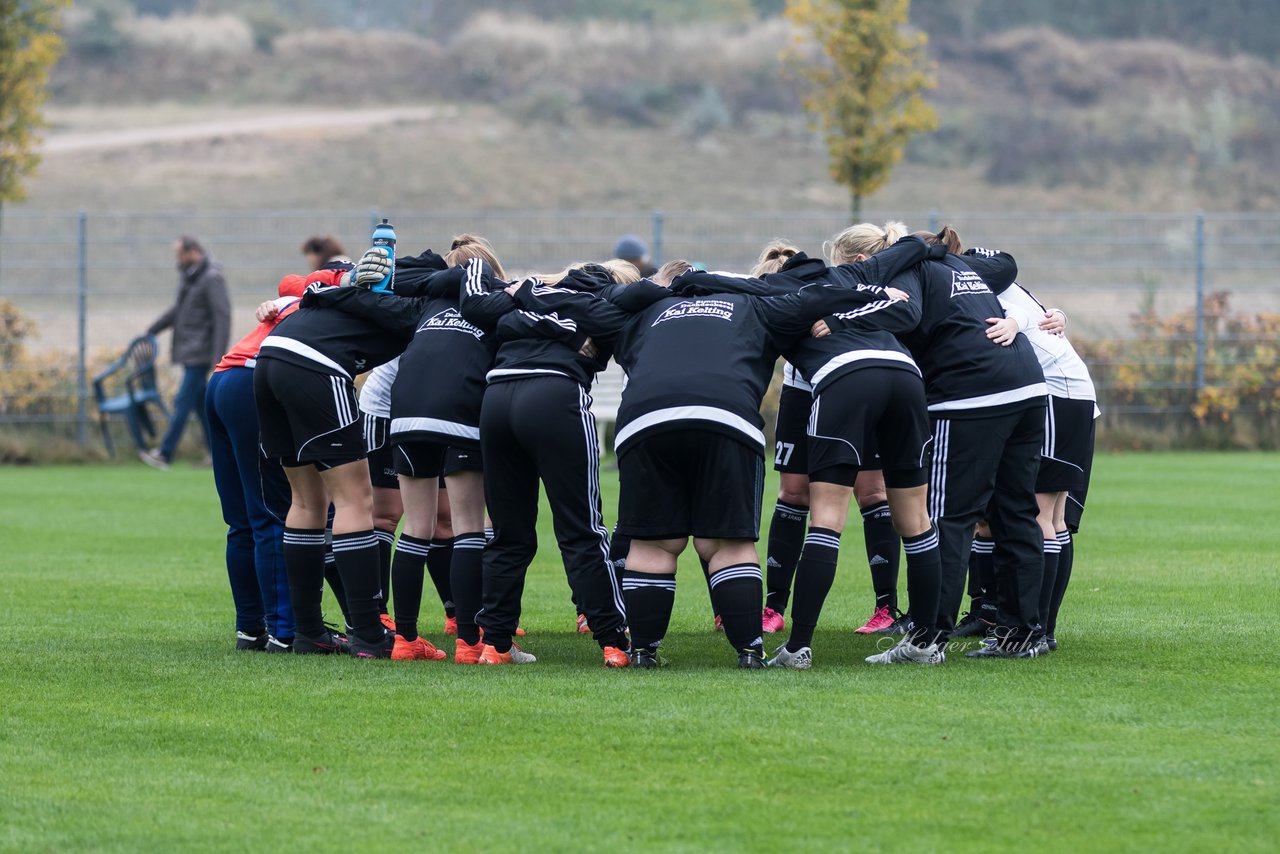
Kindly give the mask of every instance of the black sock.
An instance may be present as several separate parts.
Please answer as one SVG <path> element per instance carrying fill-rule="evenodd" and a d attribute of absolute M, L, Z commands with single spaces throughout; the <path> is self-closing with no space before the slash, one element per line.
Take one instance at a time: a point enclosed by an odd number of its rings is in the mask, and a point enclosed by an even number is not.
<path fill-rule="evenodd" d="M 417 624 L 420 612 L 424 578 L 424 565 L 428 559 L 431 541 L 402 534 L 396 547 L 392 564 L 392 580 L 394 595 L 396 632 L 410 642 L 419 636 Z"/>
<path fill-rule="evenodd" d="M 906 554 L 910 616 L 915 625 L 912 635 L 912 641 L 919 646 L 929 646 L 938 640 L 939 634 L 937 628 L 941 580 L 941 566 L 938 528 L 931 524 L 930 530 L 917 536 L 903 538 L 903 547 Z"/>
<path fill-rule="evenodd" d="M 779 500 L 776 504 L 769 530 L 766 550 L 767 585 L 766 606 L 781 614 L 785 613 L 791 593 L 792 585 L 805 536 L 805 529 L 809 507 L 789 504 Z"/>
<path fill-rule="evenodd" d="M 378 542 L 380 579 L 381 589 L 384 595 L 380 605 L 380 614 L 389 614 L 386 593 L 391 590 L 392 557 L 396 539 L 394 530 L 390 531 L 375 528 L 374 532 Z"/>
<path fill-rule="evenodd" d="M 711 593 L 712 588 L 709 571 L 709 562 L 699 557 L 699 561 L 703 577 L 706 582 L 709 597 L 712 607 L 713 617 L 720 616 L 714 597 Z"/>
<path fill-rule="evenodd" d="M 432 539 L 431 548 L 426 561 L 426 568 L 430 575 L 445 612 L 446 617 L 456 617 L 454 598 L 451 589 L 450 568 L 454 545 L 454 539 Z"/>
<path fill-rule="evenodd" d="M 333 535 L 333 550 L 346 592 L 350 625 L 355 636 L 368 643 L 377 643 L 387 634 L 380 620 L 380 607 L 386 596 L 380 587 L 379 550 L 377 538 L 372 528 L 364 531 Z"/>
<path fill-rule="evenodd" d="M 811 527 L 805 539 L 802 553 L 797 566 L 795 582 L 795 599 L 792 615 L 792 629 L 785 648 L 794 653 L 811 644 L 822 607 L 834 581 L 839 555 L 840 533 L 831 529 Z"/>
<path fill-rule="evenodd" d="M 326 547 L 326 552 L 324 560 L 324 579 L 328 584 L 338 604 L 343 617 L 344 626 L 350 627 L 350 618 L 347 604 L 345 588 L 342 583 L 341 577 L 338 571 L 336 561 L 330 548 Z"/>
<path fill-rule="evenodd" d="M 716 612 L 721 616 L 727 639 L 737 652 L 750 650 L 759 655 L 763 655 L 762 620 L 763 580 L 758 564 L 738 564 L 723 568 L 710 576 L 709 583 L 711 595 Z"/>
<path fill-rule="evenodd" d="M 1049 608 L 1046 614 L 1042 615 L 1046 632 L 1050 635 L 1055 635 L 1057 618 L 1070 578 L 1073 566 L 1074 550 L 1074 536 L 1068 531 L 1057 532 L 1057 539 L 1061 548 L 1058 561 L 1057 574 L 1054 585 Z"/>
<path fill-rule="evenodd" d="M 622 584 L 633 648 L 656 650 L 667 632 L 674 603 L 676 587 L 675 574 L 653 574 L 624 571 Z"/>
<path fill-rule="evenodd" d="M 876 599 L 874 607 L 895 609 L 899 606 L 897 592 L 899 576 L 901 541 L 893 525 L 888 502 L 881 502 L 862 510 L 865 546 Z"/>
<path fill-rule="evenodd" d="M 324 579 L 326 546 L 324 529 L 304 529 L 285 527 L 283 537 L 283 555 L 295 620 L 295 632 L 311 637 L 319 637 L 325 633 L 321 607 Z"/>
<path fill-rule="evenodd" d="M 479 627 L 476 623 L 476 616 L 481 608 L 483 591 L 482 560 L 485 538 L 483 532 L 460 533 L 454 537 L 452 555 L 450 563 L 450 585 L 453 595 L 458 626 L 458 638 L 472 647 L 480 641 Z"/>
<path fill-rule="evenodd" d="M 1047 626 L 1047 621 L 1052 602 L 1052 598 L 1060 563 L 1061 543 L 1055 538 L 1044 540 L 1043 548 L 1044 554 L 1044 569 L 1040 592 L 1038 616 L 1038 623 L 1042 630 Z"/>
<path fill-rule="evenodd" d="M 998 624 L 997 613 L 994 562 L 994 538 L 975 536 L 972 542 L 969 569 L 969 591 L 971 598 L 970 612 L 991 624 Z"/>

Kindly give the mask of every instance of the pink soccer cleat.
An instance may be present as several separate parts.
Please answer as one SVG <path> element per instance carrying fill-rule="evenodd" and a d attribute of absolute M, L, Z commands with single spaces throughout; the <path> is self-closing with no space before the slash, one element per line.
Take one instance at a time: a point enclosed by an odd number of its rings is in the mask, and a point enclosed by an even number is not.
<path fill-rule="evenodd" d="M 786 626 L 784 616 L 771 608 L 767 607 L 763 609 L 762 620 L 762 631 L 765 633 L 775 633 L 784 631 Z"/>
<path fill-rule="evenodd" d="M 895 624 L 895 618 L 888 607 L 881 607 L 875 609 L 870 619 L 861 627 L 856 629 L 855 632 L 860 634 L 883 633 L 890 629 Z"/>

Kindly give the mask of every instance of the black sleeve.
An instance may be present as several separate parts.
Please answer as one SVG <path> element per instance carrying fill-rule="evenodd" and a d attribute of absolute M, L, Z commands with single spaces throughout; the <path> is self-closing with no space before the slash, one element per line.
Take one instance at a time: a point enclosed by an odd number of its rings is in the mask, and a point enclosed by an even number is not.
<path fill-rule="evenodd" d="M 728 293 L 756 296 L 773 296 L 796 292 L 794 288 L 783 288 L 772 286 L 764 279 L 692 270 L 684 273 L 674 279 L 669 287 L 673 295 L 680 296 L 695 296 Z"/>
<path fill-rule="evenodd" d="M 499 341 L 507 341 L 525 338 L 544 338 L 560 341 L 576 351 L 580 349 L 589 336 L 579 330 L 574 320 L 517 310 L 503 315 L 498 322 L 495 334 Z"/>
<path fill-rule="evenodd" d="M 884 297 L 884 289 L 877 287 L 867 286 L 857 289 L 836 285 L 812 285 L 792 294 L 754 299 L 754 304 L 770 331 L 784 335 L 795 335 L 807 331 L 813 323 L 827 315 L 859 308 Z"/>
<path fill-rule="evenodd" d="M 673 296 L 671 290 L 646 279 L 628 285 L 606 290 L 605 298 L 627 312 L 636 313 L 640 312 L 657 302 Z"/>
<path fill-rule="evenodd" d="M 862 261 L 839 265 L 838 269 L 866 284 L 881 284 L 889 281 L 905 270 L 924 260 L 929 256 L 931 248 L 919 238 L 909 235 L 902 238 L 892 246 Z"/>
<path fill-rule="evenodd" d="M 975 247 L 966 251 L 962 256 L 965 264 L 979 276 L 996 295 L 1000 294 L 1016 281 L 1018 270 L 1016 262 L 1012 256 L 1007 253 Z"/>
<path fill-rule="evenodd" d="M 594 339 L 616 336 L 632 318 L 632 312 L 603 298 L 590 293 L 541 285 L 537 280 L 531 279 L 522 283 L 515 296 L 515 302 L 523 309 L 542 315 L 552 315 L 573 320 L 581 331 Z M 619 291 L 619 300 L 626 291 L 637 285 L 629 285 Z"/>
<path fill-rule="evenodd" d="M 862 307 L 847 311 L 835 312 L 823 318 L 832 332 L 858 325 L 890 331 L 899 334 L 913 330 L 918 326 L 923 312 L 923 288 L 921 283 L 923 271 L 919 269 L 908 269 L 894 278 L 889 285 L 905 292 L 910 296 L 909 301 L 901 302 L 879 299 Z M 870 311 L 862 312 L 863 307 Z"/>
<path fill-rule="evenodd" d="M 466 320 L 487 333 L 494 332 L 499 321 L 504 315 L 518 308 L 515 301 L 498 282 L 484 275 L 479 259 L 471 259 L 465 269 L 465 276 L 460 296 L 459 311 Z M 489 287 L 498 287 L 491 291 Z"/>
<path fill-rule="evenodd" d="M 427 302 L 425 299 L 404 297 L 393 294 L 379 293 L 356 287 L 323 286 L 317 283 L 308 287 L 301 300 L 300 308 L 331 308 L 372 322 L 386 329 L 394 331 L 413 330 Z"/>
<path fill-rule="evenodd" d="M 427 297 L 432 298 L 456 297 L 460 294 L 462 283 L 466 274 L 466 267 L 454 267 L 430 275 L 426 280 L 424 292 Z"/>

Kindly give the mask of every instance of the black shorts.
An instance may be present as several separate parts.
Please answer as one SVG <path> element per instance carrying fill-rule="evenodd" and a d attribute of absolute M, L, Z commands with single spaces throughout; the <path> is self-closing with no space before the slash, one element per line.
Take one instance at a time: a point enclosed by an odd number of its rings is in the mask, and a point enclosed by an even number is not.
<path fill-rule="evenodd" d="M 782 386 L 775 428 L 775 449 L 774 470 L 790 474 L 808 474 L 808 442 L 806 430 L 813 395 L 808 391 L 790 386 Z"/>
<path fill-rule="evenodd" d="M 1045 418 L 1045 436 L 1036 486 L 1037 493 L 1053 493 L 1067 491 L 1081 492 L 1086 486 L 1086 467 L 1090 464 L 1093 451 L 1095 401 L 1070 399 L 1050 396 Z"/>
<path fill-rule="evenodd" d="M 722 433 L 697 428 L 659 432 L 630 442 L 619 459 L 620 498 L 617 532 L 634 539 L 649 540 L 695 537 L 709 539 L 758 540 L 765 461 L 760 451 Z"/>
<path fill-rule="evenodd" d="M 812 481 L 837 483 L 851 487 L 856 471 L 883 468 L 886 486 L 894 488 L 922 487 L 927 481 L 927 453 L 931 440 L 930 424 L 923 381 L 913 372 L 893 368 L 867 367 L 838 376 L 814 398 L 809 424 L 809 474 Z"/>
<path fill-rule="evenodd" d="M 1087 438 L 1088 451 L 1083 463 L 1083 482 L 1079 489 L 1069 490 L 1065 511 L 1065 519 L 1068 530 L 1074 534 L 1079 531 L 1082 516 L 1085 506 L 1091 475 L 1094 452 L 1097 419 L 1091 417 Z"/>
<path fill-rule="evenodd" d="M 371 483 L 376 488 L 398 489 L 399 485 L 392 449 L 389 438 L 390 419 L 367 413 L 362 413 L 363 426 L 368 457 Z"/>
<path fill-rule="evenodd" d="M 412 441 L 394 445 L 394 464 L 396 473 L 405 477 L 424 478 L 444 477 L 464 471 L 483 471 L 482 458 L 479 449 L 456 448 L 439 443 Z"/>
<path fill-rule="evenodd" d="M 310 464 L 323 470 L 366 458 L 363 421 L 358 410 L 355 386 L 350 380 L 306 368 L 277 359 L 259 357 L 254 372 L 254 394 L 259 420 L 262 451 L 268 458 L 279 459 L 283 466 L 294 467 Z"/>

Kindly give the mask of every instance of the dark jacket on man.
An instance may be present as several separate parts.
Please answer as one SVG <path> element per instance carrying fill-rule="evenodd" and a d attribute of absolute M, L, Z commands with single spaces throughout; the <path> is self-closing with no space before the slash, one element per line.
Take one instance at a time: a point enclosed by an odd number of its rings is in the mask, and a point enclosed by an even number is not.
<path fill-rule="evenodd" d="M 206 254 L 196 266 L 181 271 L 175 303 L 150 325 L 148 333 L 154 335 L 172 327 L 172 358 L 174 363 L 186 366 L 214 366 L 228 349 L 231 321 L 231 303 L 221 264 Z"/>

